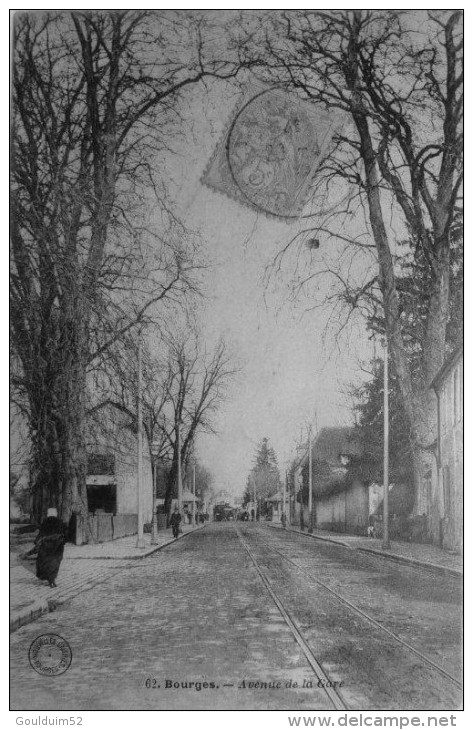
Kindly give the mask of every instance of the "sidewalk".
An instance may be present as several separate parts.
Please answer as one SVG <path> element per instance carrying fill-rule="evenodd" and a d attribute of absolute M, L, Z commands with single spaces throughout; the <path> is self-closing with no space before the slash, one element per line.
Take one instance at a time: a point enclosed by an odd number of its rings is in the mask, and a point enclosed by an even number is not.
<path fill-rule="evenodd" d="M 301 534 L 309 538 L 337 543 L 349 548 L 358 550 L 383 557 L 394 561 L 413 565 L 434 571 L 443 574 L 453 575 L 459 577 L 463 577 L 463 560 L 461 555 L 447 551 L 433 545 L 391 541 L 389 550 L 384 550 L 380 539 L 345 534 L 317 529 L 311 534 L 301 531 L 293 525 L 286 530 Z M 276 529 L 282 529 L 282 525 L 278 523 L 264 523 Z"/>
<path fill-rule="evenodd" d="M 125 566 L 132 567 L 134 560 L 143 558 L 174 542 L 170 528 L 158 531 L 158 543 L 151 546 L 151 534 L 145 534 L 145 548 L 136 548 L 136 535 L 126 537 L 106 543 L 78 546 L 67 543 L 64 552 L 64 557 L 59 571 L 57 588 L 51 588 L 35 577 L 35 559 L 20 559 L 18 549 L 10 551 L 10 631 L 15 631 L 21 626 L 34 620 L 44 613 L 54 610 L 58 606 L 81 592 L 88 590 L 112 577 L 117 570 L 122 570 Z M 194 528 L 187 524 L 179 540 L 196 530 L 202 529 L 206 525 L 200 525 Z M 20 552 L 24 553 L 33 547 L 33 538 L 30 542 L 22 542 Z"/>

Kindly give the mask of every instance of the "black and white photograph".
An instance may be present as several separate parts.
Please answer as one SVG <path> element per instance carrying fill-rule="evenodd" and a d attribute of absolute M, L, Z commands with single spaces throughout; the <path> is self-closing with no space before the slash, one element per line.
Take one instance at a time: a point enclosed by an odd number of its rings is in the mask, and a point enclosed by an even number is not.
<path fill-rule="evenodd" d="M 283 725 L 361 725 L 405 713 L 407 726 L 454 726 L 464 706 L 463 459 L 463 9 L 10 9 L 10 323 L 9 486 L 10 710 L 24 725 L 65 714 L 86 727 L 87 712 L 143 711 L 171 713 L 234 712 L 253 729 L 270 712 Z"/>

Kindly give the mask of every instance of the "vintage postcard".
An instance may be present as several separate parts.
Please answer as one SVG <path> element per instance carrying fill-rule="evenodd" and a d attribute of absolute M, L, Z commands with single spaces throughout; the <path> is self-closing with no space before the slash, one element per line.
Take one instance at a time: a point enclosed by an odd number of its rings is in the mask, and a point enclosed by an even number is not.
<path fill-rule="evenodd" d="M 11 14 L 10 483 L 10 706 L 20 724 L 55 724 L 85 724 L 90 711 L 189 711 L 278 712 L 284 724 L 383 725 L 386 712 L 397 727 L 455 725 L 463 705 L 463 186 L 463 10 L 454 9 L 219 9 L 16 10 Z"/>

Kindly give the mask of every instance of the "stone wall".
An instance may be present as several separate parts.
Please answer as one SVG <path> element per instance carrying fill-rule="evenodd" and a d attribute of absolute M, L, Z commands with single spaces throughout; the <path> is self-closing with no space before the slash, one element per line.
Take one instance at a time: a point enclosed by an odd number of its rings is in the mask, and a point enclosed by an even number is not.
<path fill-rule="evenodd" d="M 355 481 L 346 491 L 317 497 L 316 508 L 316 527 L 334 531 L 366 535 L 368 526 L 369 516 L 368 488 L 360 482 Z"/>

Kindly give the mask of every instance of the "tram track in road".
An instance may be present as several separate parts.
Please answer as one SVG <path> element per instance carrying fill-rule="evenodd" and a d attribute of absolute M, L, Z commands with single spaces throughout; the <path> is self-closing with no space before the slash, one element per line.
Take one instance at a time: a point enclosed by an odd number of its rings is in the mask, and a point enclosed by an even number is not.
<path fill-rule="evenodd" d="M 309 570 L 298 563 L 280 550 L 273 544 L 261 537 L 260 532 L 258 535 L 258 541 L 264 544 L 266 548 L 281 557 L 285 561 L 301 573 L 313 584 L 323 588 L 332 597 L 345 607 L 362 618 L 377 629 L 385 634 L 392 640 L 414 655 L 422 664 L 446 679 L 458 689 L 462 690 L 463 686 L 460 681 L 446 670 L 396 634 L 335 590 L 324 582 L 317 578 L 315 578 Z"/>
<path fill-rule="evenodd" d="M 235 524 L 235 530 L 240 541 L 252 562 L 261 580 L 294 637 L 316 677 L 318 682 L 322 682 L 324 690 L 333 706 L 333 710 L 351 710 L 341 693 L 334 684 L 323 668 L 304 637 L 300 628 L 296 621 L 291 615 L 274 589 L 269 580 L 261 568 L 255 555 Z"/>

